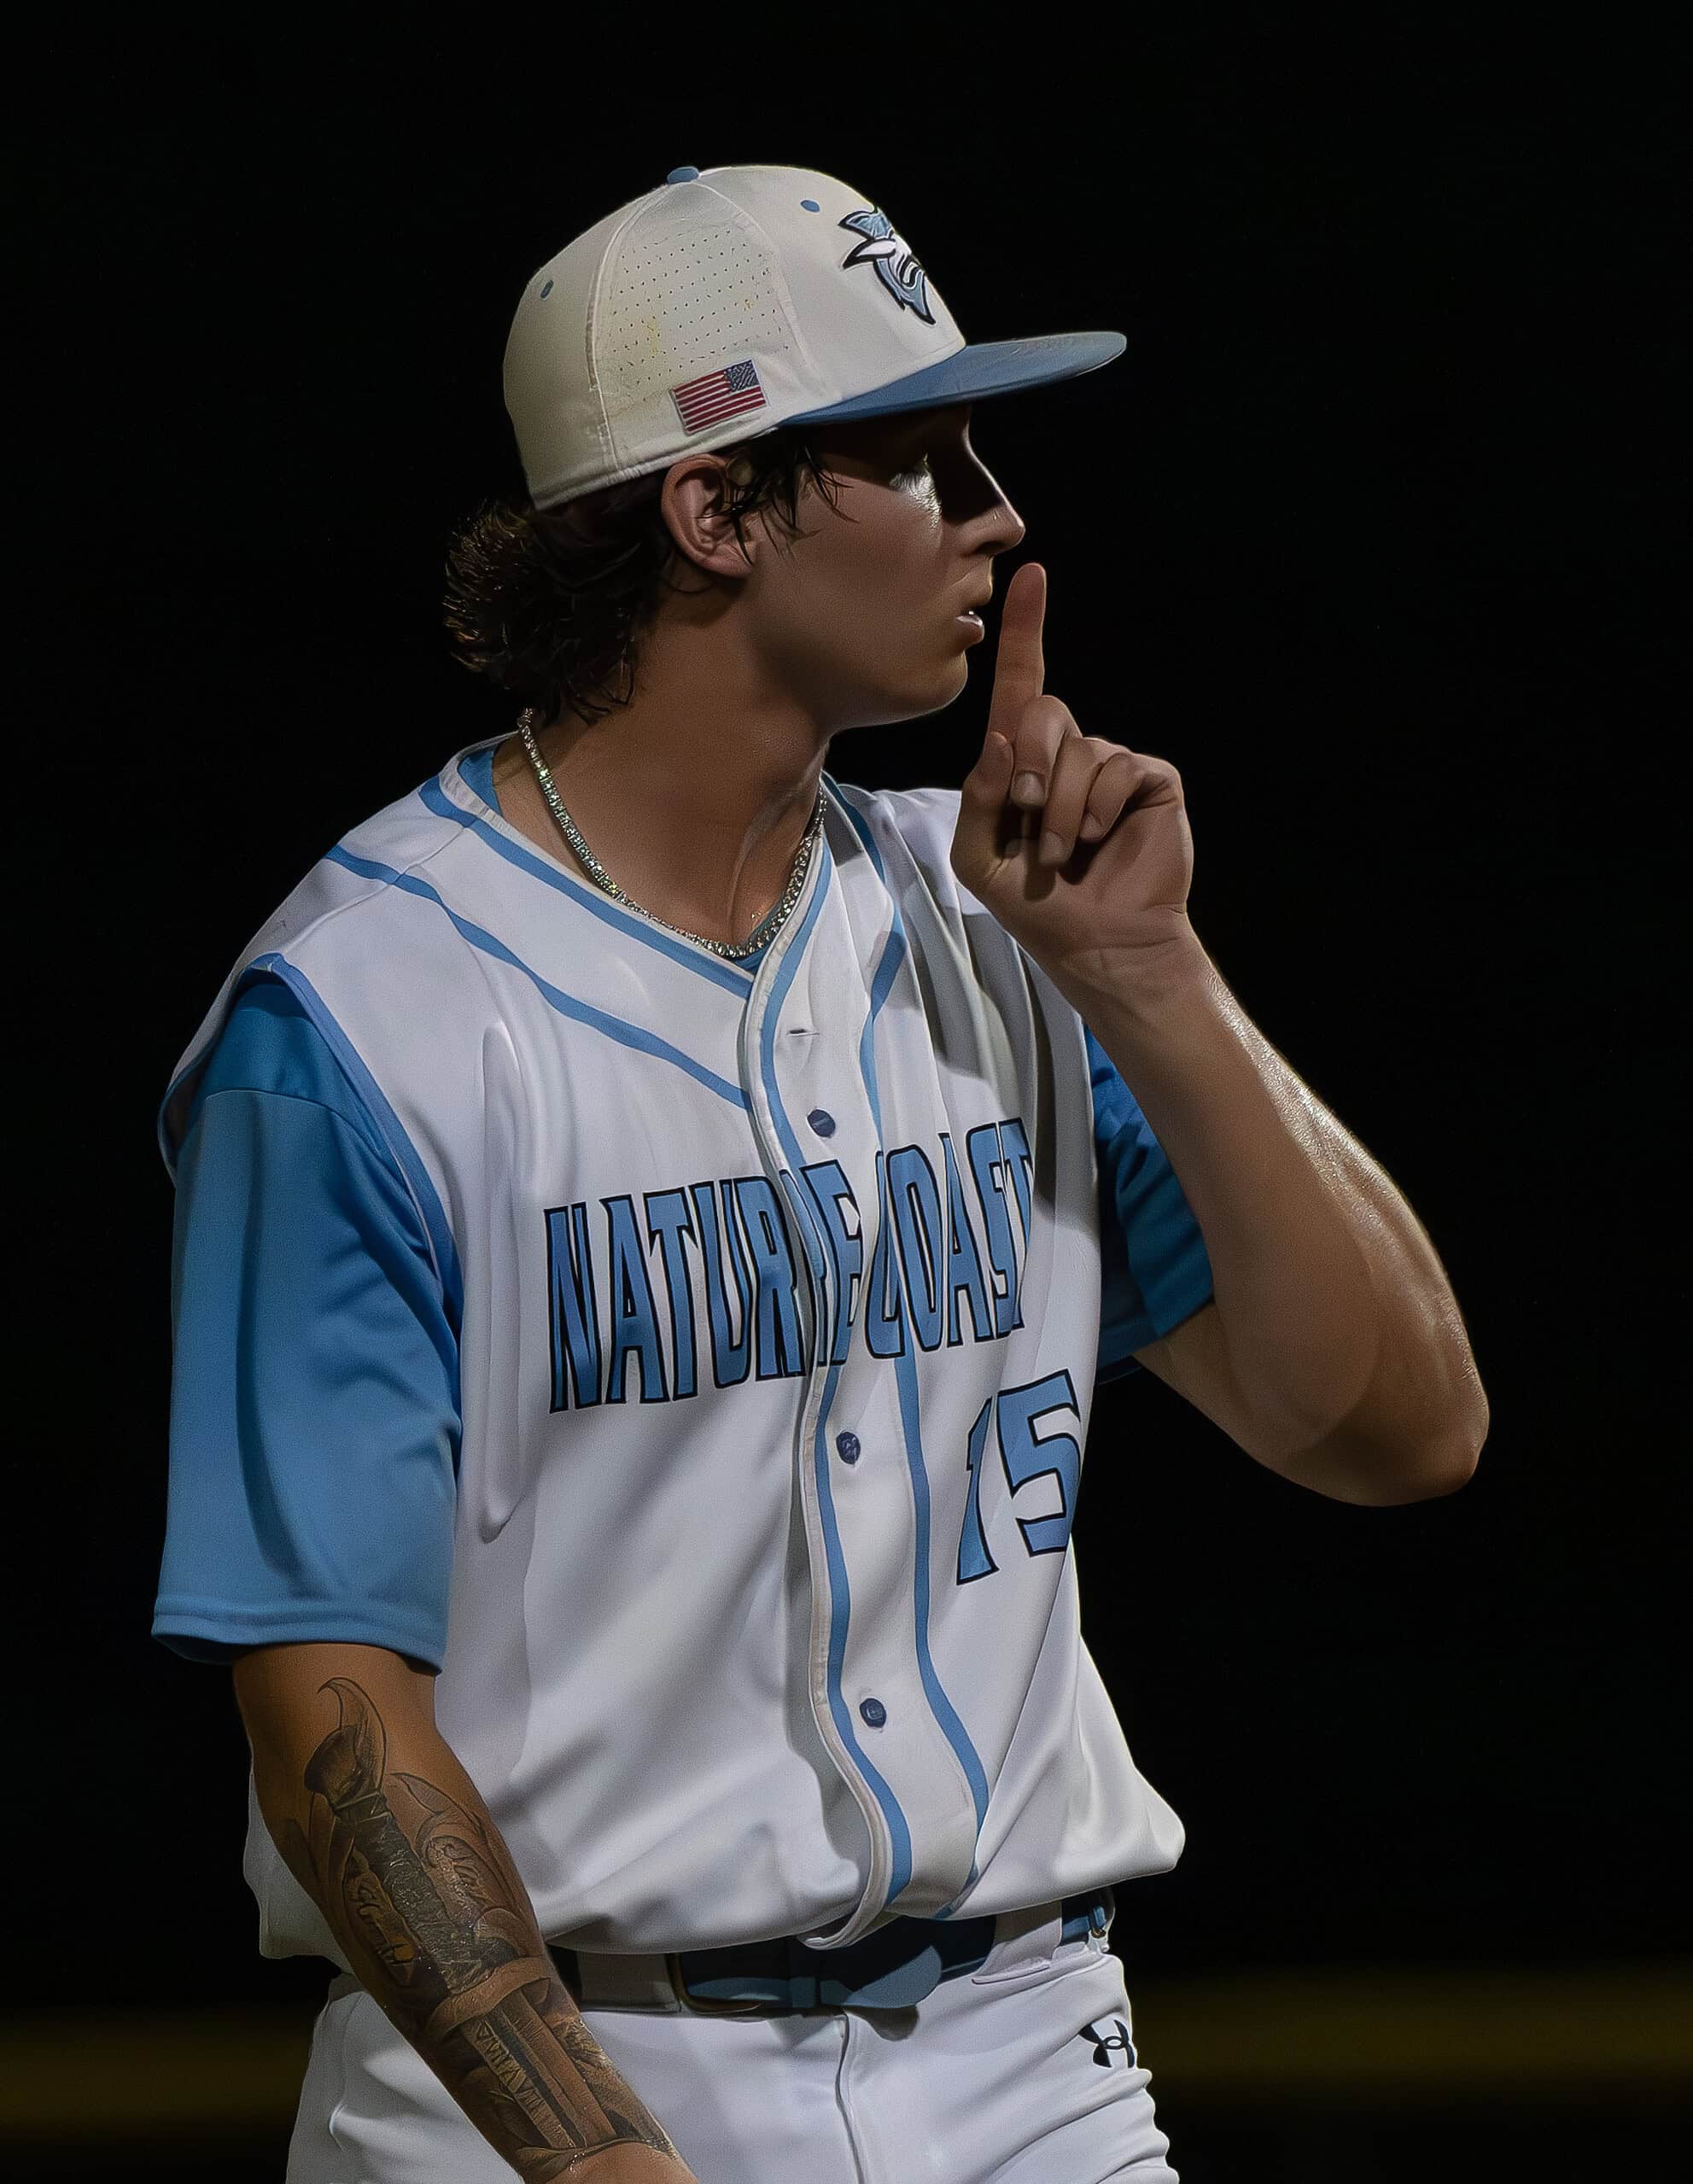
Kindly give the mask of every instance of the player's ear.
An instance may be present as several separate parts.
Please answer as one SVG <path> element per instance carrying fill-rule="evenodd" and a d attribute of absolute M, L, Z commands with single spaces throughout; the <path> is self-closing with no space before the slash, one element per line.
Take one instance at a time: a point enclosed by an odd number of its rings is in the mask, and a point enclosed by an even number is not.
<path fill-rule="evenodd" d="M 751 560 L 756 530 L 753 523 L 744 524 L 744 545 L 727 511 L 731 486 L 744 481 L 738 473 L 747 459 L 742 455 L 731 458 L 703 451 L 674 464 L 666 476 L 660 502 L 661 513 L 678 552 L 696 567 L 721 576 L 744 578 Z"/>

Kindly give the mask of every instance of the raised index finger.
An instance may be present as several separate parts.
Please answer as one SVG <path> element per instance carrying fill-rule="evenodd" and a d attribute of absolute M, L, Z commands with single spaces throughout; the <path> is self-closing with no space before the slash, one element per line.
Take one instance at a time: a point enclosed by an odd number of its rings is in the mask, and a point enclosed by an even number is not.
<path fill-rule="evenodd" d="M 1016 570 L 1005 596 L 995 662 L 994 681 L 988 727 L 1015 746 L 1019 724 L 1030 700 L 1044 693 L 1042 634 L 1047 589 L 1046 571 L 1042 564 L 1029 562 Z"/>

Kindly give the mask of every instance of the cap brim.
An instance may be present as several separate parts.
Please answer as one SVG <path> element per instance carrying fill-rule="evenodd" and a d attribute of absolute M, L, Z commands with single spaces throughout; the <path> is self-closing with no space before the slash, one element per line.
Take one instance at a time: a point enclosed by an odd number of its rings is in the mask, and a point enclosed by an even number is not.
<path fill-rule="evenodd" d="M 1119 332 L 1087 331 L 972 345 L 912 375 L 841 403 L 783 419 L 785 424 L 819 423 L 945 406 L 1042 386 L 1080 376 L 1119 357 L 1127 347 L 1127 336 Z"/>

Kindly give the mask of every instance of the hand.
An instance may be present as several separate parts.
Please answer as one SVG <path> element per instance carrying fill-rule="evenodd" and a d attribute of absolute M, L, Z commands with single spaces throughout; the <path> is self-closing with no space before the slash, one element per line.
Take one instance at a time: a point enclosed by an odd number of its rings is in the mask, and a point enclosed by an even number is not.
<path fill-rule="evenodd" d="M 995 665 L 995 682 L 983 750 L 963 785 L 950 862 L 955 876 L 1013 937 L 1074 1005 L 1086 993 L 1156 986 L 1203 972 L 1209 961 L 1187 917 L 1194 852 L 1179 773 L 1169 762 L 1081 733 L 1066 705 L 1045 693 L 1042 639 L 1047 581 L 1041 564 L 1019 568 L 1006 594 Z M 1037 836 L 1056 835 L 1050 863 L 1037 855 Z"/>

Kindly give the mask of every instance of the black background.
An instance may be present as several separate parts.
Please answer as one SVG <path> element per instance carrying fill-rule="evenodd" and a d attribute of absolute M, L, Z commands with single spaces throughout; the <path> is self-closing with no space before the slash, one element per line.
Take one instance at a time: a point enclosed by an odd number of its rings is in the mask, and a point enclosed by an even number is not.
<path fill-rule="evenodd" d="M 1669 566 L 1686 469 L 1669 426 L 1679 289 L 1670 269 L 1669 69 L 1647 44 L 1387 25 L 1131 32 L 1109 67 L 1075 24 L 1047 15 L 1009 28 L 728 20 L 720 44 L 483 25 L 362 51 L 271 26 L 60 41 L 18 177 L 51 298 L 23 322 L 43 400 L 16 416 L 28 601 L 12 652 L 20 1083 L 36 1108 L 19 1151 L 28 1245 L 17 1451 L 24 1507 L 16 1703 L 74 1889 L 22 1892 L 37 2001 L 206 2006 L 317 1997 L 324 1966 L 262 1962 L 240 1869 L 246 1752 L 225 1676 L 150 1639 L 168 1452 L 171 1190 L 153 1132 L 163 1087 L 245 938 L 342 832 L 511 720 L 507 704 L 450 662 L 439 610 L 447 536 L 483 495 L 522 485 L 499 384 L 506 326 L 527 276 L 572 235 L 682 165 L 775 161 L 844 176 L 888 213 L 971 340 L 1108 326 L 1128 335 L 1124 357 L 1072 382 L 979 404 L 972 437 L 1029 528 L 1016 554 L 1048 569 L 1047 680 L 1082 725 L 1181 768 L 1196 849 L 1193 923 L 1249 1014 L 1393 1178 L 1433 1237 L 1464 1312 L 1493 1419 L 1477 1475 L 1454 1498 L 1386 1510 L 1329 1503 L 1264 1471 L 1147 1374 L 1099 1393 L 1076 1532 L 1086 1632 L 1141 1766 L 1188 1825 L 1177 1869 L 1122 1889 L 1114 1941 L 1135 1982 L 1287 1965 L 1586 1964 L 1685 1956 L 1678 1745 L 1684 1731 L 1684 1258 L 1676 1198 L 1683 951 L 1673 937 L 1680 598 Z M 871 786 L 959 782 L 980 747 L 999 600 L 965 695 L 943 715 L 837 739 L 830 770 Z"/>

